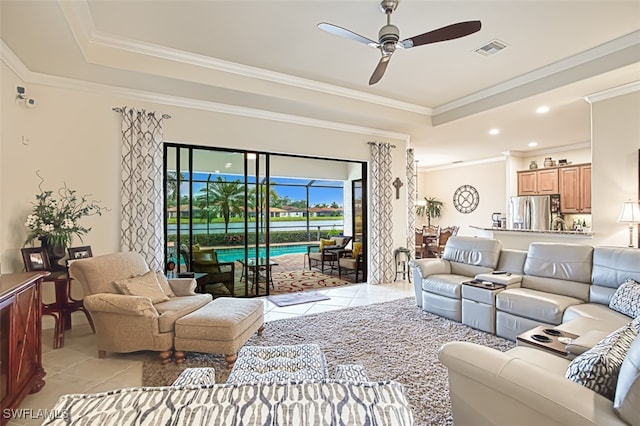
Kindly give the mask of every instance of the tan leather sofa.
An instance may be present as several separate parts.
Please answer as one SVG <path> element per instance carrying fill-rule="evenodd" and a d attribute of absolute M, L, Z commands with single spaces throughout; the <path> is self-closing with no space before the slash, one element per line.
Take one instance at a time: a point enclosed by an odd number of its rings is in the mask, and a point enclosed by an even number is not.
<path fill-rule="evenodd" d="M 84 305 L 89 312 L 95 325 L 99 357 L 104 358 L 107 352 L 125 353 L 142 350 L 160 351 L 163 362 L 168 362 L 174 343 L 174 329 L 176 320 L 211 302 L 212 296 L 208 294 L 198 294 L 194 292 L 196 282 L 192 279 L 168 279 L 173 295 L 168 300 L 154 303 L 147 297 L 123 294 L 114 286 L 115 281 L 143 275 L 150 269 L 140 254 L 131 252 L 119 252 L 111 254 L 78 260 L 70 264 L 70 275 L 81 283 L 84 293 Z"/>

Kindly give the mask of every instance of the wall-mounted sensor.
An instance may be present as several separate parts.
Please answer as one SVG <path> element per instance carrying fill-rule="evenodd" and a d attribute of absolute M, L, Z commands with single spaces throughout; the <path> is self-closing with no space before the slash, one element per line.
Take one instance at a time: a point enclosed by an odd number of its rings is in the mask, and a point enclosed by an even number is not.
<path fill-rule="evenodd" d="M 17 86 L 17 93 L 15 101 L 17 105 L 23 105 L 28 108 L 33 108 L 35 105 L 36 101 L 32 98 L 27 98 L 25 91 L 25 87 Z"/>

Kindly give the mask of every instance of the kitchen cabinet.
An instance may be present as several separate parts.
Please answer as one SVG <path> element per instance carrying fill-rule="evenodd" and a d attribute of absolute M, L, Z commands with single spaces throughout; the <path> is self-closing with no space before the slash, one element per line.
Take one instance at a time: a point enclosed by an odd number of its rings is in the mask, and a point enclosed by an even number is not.
<path fill-rule="evenodd" d="M 42 277 L 49 272 L 40 273 L 28 272 L 30 273 L 6 274 L 0 275 L 0 413 L 9 413 L 11 409 L 16 409 L 28 393 L 38 392 L 45 384 L 43 379 L 45 372 L 42 366 L 41 337 L 41 286 Z M 8 415 L 2 415 L 0 419 L 0 424 L 4 424 L 10 420 Z"/>
<path fill-rule="evenodd" d="M 531 195 L 542 195 L 557 194 L 559 191 L 558 172 L 558 168 L 544 168 L 546 169 L 541 169 L 521 171 L 518 172 L 518 196 Z"/>
<path fill-rule="evenodd" d="M 566 214 L 591 214 L 591 164 L 580 164 L 582 165 L 568 166 L 559 169 L 559 181 L 561 213 Z"/>

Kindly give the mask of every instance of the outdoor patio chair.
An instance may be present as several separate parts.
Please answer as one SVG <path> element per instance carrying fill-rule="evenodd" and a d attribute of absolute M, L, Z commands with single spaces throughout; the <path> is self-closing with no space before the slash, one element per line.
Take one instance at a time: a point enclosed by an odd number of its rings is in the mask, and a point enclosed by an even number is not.
<path fill-rule="evenodd" d="M 309 262 L 309 270 L 320 265 L 321 272 L 324 273 L 325 269 L 325 265 L 329 265 L 330 271 L 337 268 L 338 252 L 345 249 L 347 245 L 351 242 L 352 236 L 340 236 L 329 239 L 321 239 L 319 245 L 308 245 L 307 255 Z"/>
<path fill-rule="evenodd" d="M 362 243 L 354 241 L 352 250 L 345 250 L 339 251 L 338 266 L 338 272 L 340 279 L 343 273 L 353 272 L 355 276 L 355 282 L 359 282 L 359 273 L 362 272 L 362 278 L 365 279 L 365 270 L 364 253 L 362 249 Z"/>
<path fill-rule="evenodd" d="M 198 272 L 207 273 L 205 288 L 207 292 L 215 296 L 220 296 L 229 295 L 234 296 L 235 280 L 235 262 L 219 262 L 216 253 L 214 249 L 194 249 L 192 253 L 191 268 L 191 272 Z M 221 292 L 216 288 L 216 284 L 223 284 L 226 291 Z"/>

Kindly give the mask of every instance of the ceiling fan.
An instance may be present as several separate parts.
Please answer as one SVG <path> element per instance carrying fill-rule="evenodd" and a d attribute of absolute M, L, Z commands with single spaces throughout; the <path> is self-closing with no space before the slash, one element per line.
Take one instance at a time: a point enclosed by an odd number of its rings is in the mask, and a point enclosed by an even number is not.
<path fill-rule="evenodd" d="M 382 56 L 369 81 L 369 86 L 377 83 L 383 76 L 392 55 L 396 49 L 408 49 L 414 47 L 463 37 L 479 31 L 481 27 L 481 21 L 468 21 L 456 23 L 409 38 L 400 41 L 399 29 L 390 22 L 391 15 L 398 5 L 399 0 L 382 0 L 380 4 L 381 11 L 386 14 L 387 22 L 380 30 L 377 42 L 346 29 L 332 24 L 323 22 L 318 24 L 318 28 L 332 34 L 362 43 L 380 50 Z"/>

